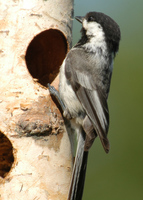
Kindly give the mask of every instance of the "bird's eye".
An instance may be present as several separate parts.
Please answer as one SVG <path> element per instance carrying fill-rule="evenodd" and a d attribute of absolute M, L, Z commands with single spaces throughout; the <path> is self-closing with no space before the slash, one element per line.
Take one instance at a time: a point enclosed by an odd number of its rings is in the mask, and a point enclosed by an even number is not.
<path fill-rule="evenodd" d="M 88 22 L 95 21 L 94 17 L 90 16 L 89 15 Z"/>

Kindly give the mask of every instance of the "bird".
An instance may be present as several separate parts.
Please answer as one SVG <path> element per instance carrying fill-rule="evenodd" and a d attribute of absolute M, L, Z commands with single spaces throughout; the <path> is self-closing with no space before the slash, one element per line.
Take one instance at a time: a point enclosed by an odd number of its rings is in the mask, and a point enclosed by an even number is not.
<path fill-rule="evenodd" d="M 81 33 L 81 38 L 76 45 L 73 46 L 66 56 L 60 68 L 59 97 L 63 110 L 63 116 L 70 121 L 70 125 L 73 132 L 77 134 L 77 147 L 71 181 L 68 197 L 68 200 L 82 200 L 87 164 L 89 151 L 96 137 L 98 136 L 105 151 L 107 154 L 109 152 L 110 146 L 107 136 L 109 125 L 109 113 L 107 101 L 110 88 L 111 79 L 113 68 L 113 61 L 119 49 L 119 45 L 121 37 L 120 26 L 110 17 L 102 12 L 89 12 L 84 16 L 78 16 L 74 18 L 82 24 Z"/>

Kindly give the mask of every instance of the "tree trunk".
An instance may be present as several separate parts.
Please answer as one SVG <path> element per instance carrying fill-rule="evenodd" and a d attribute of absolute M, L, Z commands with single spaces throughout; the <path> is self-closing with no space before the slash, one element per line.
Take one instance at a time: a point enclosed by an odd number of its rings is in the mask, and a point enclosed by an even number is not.
<path fill-rule="evenodd" d="M 0 2 L 0 199 L 5 200 L 31 200 L 36 199 L 47 200 L 63 200 L 67 198 L 72 168 L 72 151 L 71 144 L 72 136 L 67 133 L 64 125 L 64 121 L 60 111 L 52 99 L 47 88 L 47 83 L 51 83 L 58 89 L 58 76 L 59 68 L 62 63 L 71 44 L 72 17 L 73 13 L 73 0 L 50 0 L 46 1 L 30 0 L 25 0 L 21 1 L 15 0 L 6 0 Z"/>

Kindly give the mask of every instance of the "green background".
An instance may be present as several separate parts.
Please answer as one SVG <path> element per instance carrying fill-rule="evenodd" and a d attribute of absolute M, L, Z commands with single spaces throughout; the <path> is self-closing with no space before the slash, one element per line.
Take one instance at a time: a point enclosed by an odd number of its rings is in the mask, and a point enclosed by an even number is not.
<path fill-rule="evenodd" d="M 97 0 L 75 0 L 74 11 L 74 16 L 83 16 L 90 11 L 94 11 L 103 12 L 113 18 L 120 26 L 122 37 L 119 52 L 117 55 L 115 60 L 110 92 L 108 101 L 110 114 L 110 125 L 108 137 L 110 141 L 111 148 L 109 154 L 105 153 L 98 138 L 96 139 L 90 151 L 83 200 L 143 200 L 143 103 L 143 66 L 142 62 L 143 54 L 143 0 Z M 73 45 L 79 40 L 81 25 L 74 19 L 73 34 Z"/>

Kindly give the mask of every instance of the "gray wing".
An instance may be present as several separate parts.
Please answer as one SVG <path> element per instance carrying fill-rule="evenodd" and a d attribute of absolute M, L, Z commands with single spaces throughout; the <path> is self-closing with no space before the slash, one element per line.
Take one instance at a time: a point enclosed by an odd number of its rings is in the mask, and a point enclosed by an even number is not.
<path fill-rule="evenodd" d="M 92 66 L 90 59 L 86 57 L 82 51 L 77 50 L 73 51 L 72 49 L 67 57 L 65 70 L 66 76 L 73 88 L 78 98 L 86 112 L 92 123 L 95 130 L 99 137 L 106 152 L 110 151 L 109 150 L 109 142 L 107 138 L 107 134 L 109 125 L 109 115 L 107 102 L 107 98 L 108 94 L 110 82 L 110 78 L 106 77 L 104 74 L 102 69 L 97 69 L 96 66 Z"/>

